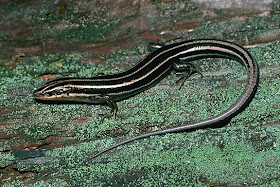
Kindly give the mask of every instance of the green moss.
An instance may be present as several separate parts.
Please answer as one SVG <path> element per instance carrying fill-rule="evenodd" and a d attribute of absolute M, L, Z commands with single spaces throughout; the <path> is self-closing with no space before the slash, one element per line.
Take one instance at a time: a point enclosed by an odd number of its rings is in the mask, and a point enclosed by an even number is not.
<path fill-rule="evenodd" d="M 186 14 L 187 11 L 195 10 L 197 9 L 197 5 L 193 3 L 192 2 L 191 4 L 189 0 L 183 0 L 171 1 L 167 2 L 156 0 L 152 0 L 152 2 L 155 6 L 155 7 L 161 14 L 166 15 L 170 14 L 171 11 L 171 14 Z"/>
<path fill-rule="evenodd" d="M 13 162 L 14 158 L 12 154 L 8 153 L 1 153 L 0 151 L 0 168 L 3 168 L 9 165 Z"/>
<path fill-rule="evenodd" d="M 246 37 L 253 41 L 254 39 L 258 38 L 260 34 L 262 34 L 266 31 L 268 31 L 279 28 L 280 26 L 274 23 L 279 23 L 280 15 L 271 15 L 273 16 L 268 16 L 252 18 L 247 18 L 241 21 L 239 20 L 235 20 L 226 22 L 212 23 L 209 24 L 207 23 L 191 31 L 194 36 L 199 36 L 199 38 L 207 38 L 210 36 L 215 36 L 215 38 L 220 38 L 237 41 L 244 41 L 245 36 Z M 188 32 L 184 34 L 188 35 Z"/>
<path fill-rule="evenodd" d="M 33 35 L 16 40 L 11 37 L 8 32 L 6 33 L 0 33 L 1 41 L 2 43 L 8 42 L 23 43 L 32 41 L 35 42 L 39 42 L 42 46 L 44 54 L 46 54 L 46 41 L 54 40 L 57 41 L 63 41 L 68 43 L 83 42 L 95 42 L 102 41 L 111 34 L 110 29 L 118 24 L 119 19 L 113 19 L 108 16 L 103 18 L 93 19 L 92 17 L 96 16 L 94 13 L 96 10 L 89 13 L 86 7 L 81 7 L 78 2 L 73 1 L 61 2 L 42 0 L 43 1 L 29 3 L 26 1 L 21 1 L 5 2 L 1 3 L 0 10 L 1 15 L 6 15 L 8 16 L 3 16 L 0 22 L 4 23 L 13 20 L 21 20 L 23 24 L 30 25 L 34 25 L 34 28 L 32 29 Z M 60 3 L 64 4 L 65 8 L 62 13 L 60 9 Z M 98 10 L 101 7 L 94 7 Z"/>
<path fill-rule="evenodd" d="M 225 136 L 226 128 L 221 128 L 219 135 L 213 130 L 207 133 L 203 131 L 197 131 L 194 133 L 188 133 L 170 134 L 163 136 L 157 136 L 135 142 L 129 145 L 123 146 L 114 150 L 110 154 L 106 154 L 93 160 L 88 155 L 99 151 L 113 143 L 110 139 L 89 142 L 63 148 L 59 148 L 45 152 L 47 162 L 43 166 L 39 163 L 35 164 L 28 164 L 24 161 L 19 161 L 17 167 L 21 170 L 30 170 L 42 173 L 51 170 L 54 178 L 62 178 L 69 185 L 123 185 L 142 185 L 147 186 L 156 184 L 160 181 L 161 185 L 193 185 L 202 186 L 209 182 L 211 185 L 239 185 L 245 183 L 252 185 L 261 183 L 271 176 L 278 176 L 279 169 L 280 159 L 280 151 L 279 146 L 263 151 L 258 151 L 250 144 L 250 140 L 241 140 L 237 137 L 243 134 L 239 131 L 232 131 L 228 137 Z M 247 137 L 247 130 L 244 130 L 243 135 Z M 268 133 L 273 133 L 273 130 L 264 130 Z M 213 143 L 213 139 L 216 139 L 216 143 Z M 205 142 L 200 140 L 205 138 Z M 219 146 L 214 145 L 219 142 Z"/>
<path fill-rule="evenodd" d="M 57 37 L 59 40 L 63 40 L 69 42 L 69 41 L 74 42 L 98 42 L 107 37 L 108 37 L 108 33 L 111 27 L 117 23 L 109 22 L 111 23 L 101 24 L 92 24 L 85 26 L 79 26 L 71 28 L 67 28 L 60 30 L 58 34 L 54 34 L 56 35 L 53 37 Z"/>
<path fill-rule="evenodd" d="M 11 182 L 7 182 L 3 181 L 4 183 L 3 182 L 3 187 L 12 187 L 10 186 L 16 187 L 20 187 L 24 186 L 24 183 L 22 181 L 18 180 L 12 180 Z"/>

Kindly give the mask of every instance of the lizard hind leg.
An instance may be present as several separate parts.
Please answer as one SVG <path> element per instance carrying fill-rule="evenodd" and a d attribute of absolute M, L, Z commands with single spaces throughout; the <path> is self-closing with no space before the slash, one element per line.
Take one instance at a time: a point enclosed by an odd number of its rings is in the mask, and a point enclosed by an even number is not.
<path fill-rule="evenodd" d="M 179 63 L 174 63 L 174 69 L 176 73 L 176 75 L 178 75 L 181 77 L 176 81 L 176 85 L 177 84 L 181 82 L 179 89 L 181 89 L 181 88 L 186 80 L 191 76 L 194 74 L 199 73 L 203 78 L 202 72 L 196 65 L 190 62 L 179 61 L 181 62 Z"/>

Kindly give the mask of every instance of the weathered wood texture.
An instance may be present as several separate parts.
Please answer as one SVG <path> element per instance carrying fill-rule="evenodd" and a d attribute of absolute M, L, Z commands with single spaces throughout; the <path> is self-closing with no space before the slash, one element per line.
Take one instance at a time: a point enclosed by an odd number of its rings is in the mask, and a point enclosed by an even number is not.
<path fill-rule="evenodd" d="M 93 1 L 77 0 L 38 0 L 1 0 L 0 5 L 0 177 L 0 185 L 7 186 L 101 186 L 248 186 L 256 185 L 280 186 L 280 4 L 279 0 L 222 1 L 160 0 L 97 0 Z M 95 159 L 91 159 L 90 155 L 126 138 L 143 133 L 207 118 L 220 113 L 237 100 L 246 83 L 244 68 L 232 61 L 212 59 L 200 61 L 199 66 L 203 72 L 203 77 L 197 76 L 191 77 L 180 91 L 175 83 L 178 78 L 173 74 L 155 87 L 142 94 L 118 103 L 119 111 L 117 119 L 103 118 L 99 114 L 107 111 L 107 107 L 95 105 L 61 105 L 36 103 L 32 97 L 32 91 L 46 80 L 62 76 L 85 77 L 122 71 L 132 66 L 149 53 L 148 47 L 149 43 L 169 43 L 193 38 L 214 38 L 228 40 L 247 47 L 260 66 L 260 85 L 256 96 L 246 110 L 232 120 L 226 127 L 200 130 L 189 133 L 180 133 L 148 138 L 121 147 Z"/>

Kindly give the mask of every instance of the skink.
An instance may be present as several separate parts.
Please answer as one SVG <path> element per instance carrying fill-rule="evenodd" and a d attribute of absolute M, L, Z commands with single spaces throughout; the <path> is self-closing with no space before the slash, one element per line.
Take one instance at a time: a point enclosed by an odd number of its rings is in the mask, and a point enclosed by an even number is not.
<path fill-rule="evenodd" d="M 234 104 L 221 114 L 202 121 L 182 125 L 139 135 L 126 140 L 112 146 L 92 156 L 94 158 L 102 154 L 119 146 L 133 141 L 151 136 L 197 129 L 220 125 L 225 125 L 235 116 L 239 113 L 247 106 L 254 96 L 257 89 L 259 77 L 259 71 L 258 66 L 247 50 L 240 46 L 227 41 L 207 39 L 191 40 L 164 46 L 155 51 L 150 54 L 129 70 L 120 73 L 89 78 L 62 78 L 48 82 L 40 88 L 35 90 L 33 94 L 36 100 L 59 101 L 69 101 L 98 104 L 106 104 L 111 108 L 114 115 L 116 115 L 117 109 L 116 102 L 126 99 L 150 88 L 156 84 L 173 71 L 181 73 L 190 71 L 190 65 L 193 66 L 195 60 L 206 58 L 225 58 L 232 59 L 242 64 L 247 70 L 248 79 L 246 87 L 239 99 Z"/>

